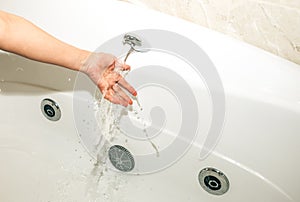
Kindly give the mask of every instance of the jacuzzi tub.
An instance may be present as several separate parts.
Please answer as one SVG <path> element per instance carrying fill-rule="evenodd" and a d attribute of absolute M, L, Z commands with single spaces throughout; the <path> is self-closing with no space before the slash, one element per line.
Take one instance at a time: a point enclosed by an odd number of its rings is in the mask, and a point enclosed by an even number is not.
<path fill-rule="evenodd" d="M 128 149 L 136 160 L 136 169 L 131 172 L 120 172 L 115 170 L 107 159 L 107 169 L 98 170 L 95 157 L 90 150 L 88 138 L 98 134 L 97 123 L 93 122 L 95 115 L 93 104 L 95 88 L 88 78 L 75 72 L 59 67 L 28 60 L 12 54 L 1 53 L 0 58 L 0 127 L 0 201 L 11 202 L 101 201 L 132 202 L 172 201 L 176 202 L 189 201 L 225 201 L 258 201 L 267 202 L 299 201 L 300 141 L 299 137 L 300 125 L 300 66 L 270 54 L 259 49 L 187 22 L 125 3 L 117 1 L 95 1 L 91 0 L 83 2 L 59 1 L 44 2 L 28 1 L 2 0 L 0 4 L 0 8 L 24 16 L 60 39 L 79 47 L 91 50 L 107 50 L 101 44 L 109 45 L 108 40 L 125 33 L 148 29 L 171 31 L 191 40 L 197 44 L 214 67 L 222 84 L 224 96 L 224 115 L 220 134 L 206 155 L 201 155 L 212 120 L 212 115 L 217 106 L 210 100 L 215 92 L 207 90 L 207 85 L 196 79 L 191 71 L 178 68 L 188 64 L 181 64 L 176 57 L 169 57 L 166 53 L 150 52 L 131 55 L 128 61 L 133 70 L 127 77 L 132 83 L 137 85 L 137 80 L 145 81 L 149 78 L 164 78 L 164 82 L 174 85 L 178 89 L 184 89 L 176 79 L 168 74 L 156 76 L 155 71 L 160 72 L 159 67 L 137 78 L 134 72 L 143 71 L 142 66 L 151 63 L 172 69 L 173 67 L 191 89 L 196 100 L 198 122 L 197 133 L 192 137 L 189 147 L 171 163 L 155 170 L 140 171 L 147 162 L 138 161 L 137 155 L 157 153 L 145 139 L 138 139 L 138 134 L 120 135 L 116 143 Z M 147 113 L 159 105 L 165 114 L 157 114 L 166 118 L 161 130 L 152 140 L 158 146 L 158 150 L 164 150 L 177 134 L 178 126 L 183 120 L 182 111 L 186 106 L 181 106 L 180 90 L 178 95 L 158 82 L 153 85 L 141 85 L 138 89 L 140 102 Z M 199 184 L 199 172 L 205 168 L 214 168 L 224 173 L 229 181 L 229 190 L 222 195 L 213 195 L 204 190 Z M 53 100 L 58 104 L 61 111 L 61 118 L 57 121 L 51 121 L 44 117 L 41 108 L 41 101 L 46 98 Z M 142 131 L 135 119 L 128 115 L 128 120 L 137 125 L 133 131 Z M 86 83 L 83 87 L 77 84 L 80 79 Z M 161 154 L 154 160 L 164 159 Z M 123 131 L 128 129 L 121 125 Z M 125 50 L 121 43 L 120 49 Z M 147 38 L 150 44 L 152 39 Z M 189 101 L 189 97 L 184 100 Z"/>

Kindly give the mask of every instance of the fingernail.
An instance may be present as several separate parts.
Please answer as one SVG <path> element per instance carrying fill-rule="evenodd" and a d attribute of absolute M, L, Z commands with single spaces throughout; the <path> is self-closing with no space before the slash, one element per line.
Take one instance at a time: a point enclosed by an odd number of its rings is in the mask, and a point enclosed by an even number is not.
<path fill-rule="evenodd" d="M 137 96 L 137 92 L 135 91 L 134 90 L 133 96 Z"/>
<path fill-rule="evenodd" d="M 129 100 L 129 104 L 132 105 L 133 103 L 133 101 L 131 100 Z"/>

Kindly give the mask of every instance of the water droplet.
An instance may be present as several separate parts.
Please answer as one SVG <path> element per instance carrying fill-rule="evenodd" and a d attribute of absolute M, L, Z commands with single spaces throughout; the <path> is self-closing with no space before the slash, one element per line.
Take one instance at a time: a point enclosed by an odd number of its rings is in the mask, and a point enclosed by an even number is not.
<path fill-rule="evenodd" d="M 136 95 L 135 99 L 141 111 L 143 110 L 142 106 L 141 105 L 137 96 Z"/>
<path fill-rule="evenodd" d="M 19 67 L 15 69 L 17 70 L 15 71 L 23 72 L 25 70 L 23 68 Z"/>
<path fill-rule="evenodd" d="M 105 199 L 108 199 L 109 198 L 107 194 L 105 192 L 103 195 Z"/>

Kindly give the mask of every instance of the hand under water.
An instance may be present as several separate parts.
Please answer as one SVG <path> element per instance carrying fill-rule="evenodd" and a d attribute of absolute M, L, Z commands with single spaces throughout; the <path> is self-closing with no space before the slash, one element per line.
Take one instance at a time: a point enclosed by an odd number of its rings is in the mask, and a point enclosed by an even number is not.
<path fill-rule="evenodd" d="M 88 75 L 91 79 L 98 87 L 106 99 L 113 103 L 118 104 L 125 106 L 131 105 L 133 103 L 131 99 L 124 91 L 124 90 L 128 92 L 134 96 L 138 95 L 137 94 L 136 90 L 129 84 L 119 72 L 122 71 L 130 71 L 130 66 L 117 61 L 119 60 L 116 57 L 110 54 L 102 53 L 91 53 L 83 64 L 81 71 Z"/>
<path fill-rule="evenodd" d="M 29 21 L 21 17 L 0 10 L 0 49 L 17 54 L 38 61 L 57 65 L 78 71 L 81 71 L 87 74 L 99 88 L 104 95 L 105 98 L 116 104 L 120 104 L 124 106 L 128 106 L 128 104 L 132 104 L 132 100 L 130 98 L 124 91 L 125 90 L 135 96 L 136 92 L 132 86 L 119 74 L 120 71 L 129 70 L 130 66 L 118 62 L 117 58 L 113 55 L 102 53 L 92 53 L 88 51 L 80 49 L 57 39 L 41 29 Z M 116 66 L 118 71 L 115 71 Z"/>

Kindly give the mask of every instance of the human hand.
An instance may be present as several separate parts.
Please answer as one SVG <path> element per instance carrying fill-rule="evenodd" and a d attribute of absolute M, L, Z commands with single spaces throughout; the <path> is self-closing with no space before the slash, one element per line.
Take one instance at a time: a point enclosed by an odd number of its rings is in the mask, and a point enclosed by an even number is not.
<path fill-rule="evenodd" d="M 128 104 L 132 105 L 132 101 L 128 95 L 123 91 L 125 90 L 134 96 L 138 95 L 137 94 L 136 90 L 127 82 L 119 72 L 120 71 L 126 71 L 130 70 L 130 66 L 119 62 L 116 57 L 110 54 L 102 53 L 91 53 L 88 57 L 82 66 L 81 71 L 87 74 L 91 79 L 98 87 L 106 99 L 113 103 L 122 105 L 126 107 Z"/>

